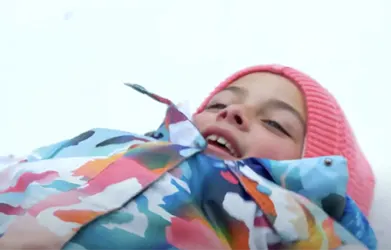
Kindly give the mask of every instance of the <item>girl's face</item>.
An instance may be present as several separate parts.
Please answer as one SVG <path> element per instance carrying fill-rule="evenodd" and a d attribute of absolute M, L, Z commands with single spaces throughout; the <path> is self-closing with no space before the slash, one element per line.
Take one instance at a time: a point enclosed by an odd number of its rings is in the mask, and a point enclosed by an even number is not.
<path fill-rule="evenodd" d="M 301 92 L 290 80 L 278 75 L 263 72 L 249 74 L 235 81 L 226 88 L 214 96 L 201 113 L 194 115 L 194 123 L 208 142 L 207 152 L 225 159 L 241 159 L 250 157 L 265 158 L 280 160 L 284 160 L 301 158 L 306 128 L 306 119 L 305 102 Z"/>

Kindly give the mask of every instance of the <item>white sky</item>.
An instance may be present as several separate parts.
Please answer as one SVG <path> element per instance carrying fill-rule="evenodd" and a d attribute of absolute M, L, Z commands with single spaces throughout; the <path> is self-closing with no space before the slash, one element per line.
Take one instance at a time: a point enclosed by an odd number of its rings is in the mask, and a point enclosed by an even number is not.
<path fill-rule="evenodd" d="M 287 64 L 305 71 L 317 79 L 334 93 L 346 112 L 368 157 L 373 164 L 383 168 L 390 167 L 386 160 L 389 149 L 391 121 L 388 102 L 390 90 L 391 26 L 391 1 L 310 1 L 232 1 L 226 0 L 198 1 L 140 1 L 40 1 L 0 1 L 0 109 L 1 113 L 0 132 L 0 154 L 25 153 L 36 147 L 73 136 L 92 127 L 107 127 L 139 132 L 144 132 L 159 126 L 164 107 L 122 85 L 123 82 L 135 82 L 177 101 L 189 99 L 196 105 L 223 79 L 240 68 L 254 64 L 271 63 Z"/>
<path fill-rule="evenodd" d="M 305 71 L 317 79 L 335 95 L 343 107 L 355 130 L 361 145 L 373 166 L 378 179 L 377 205 L 373 211 L 376 230 L 383 246 L 389 247 L 391 242 L 386 242 L 390 221 L 385 215 L 391 208 L 389 196 L 391 165 L 388 161 L 391 123 L 390 106 L 391 10 L 391 0 L 269 1 L 198 0 L 194 1 L 178 0 L 100 1 L 96 0 L 34 1 L 2 0 L 0 6 L 0 155 L 9 153 L 24 154 L 36 147 L 74 136 L 82 131 L 95 127 L 106 127 L 138 132 L 145 132 L 158 126 L 163 115 L 164 107 L 122 85 L 123 82 L 136 82 L 175 101 L 190 100 L 196 105 L 223 79 L 235 71 L 245 66 L 266 63 L 286 64 Z"/>

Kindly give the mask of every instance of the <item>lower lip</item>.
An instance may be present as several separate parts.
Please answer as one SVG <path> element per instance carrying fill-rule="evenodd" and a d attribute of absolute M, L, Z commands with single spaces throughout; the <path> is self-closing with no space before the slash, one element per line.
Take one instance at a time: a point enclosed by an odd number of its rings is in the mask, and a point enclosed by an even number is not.
<path fill-rule="evenodd" d="M 226 160 L 235 160 L 238 158 L 236 158 L 223 149 L 220 148 L 220 147 L 210 144 L 209 143 L 205 151 L 205 152 L 213 155 Z"/>

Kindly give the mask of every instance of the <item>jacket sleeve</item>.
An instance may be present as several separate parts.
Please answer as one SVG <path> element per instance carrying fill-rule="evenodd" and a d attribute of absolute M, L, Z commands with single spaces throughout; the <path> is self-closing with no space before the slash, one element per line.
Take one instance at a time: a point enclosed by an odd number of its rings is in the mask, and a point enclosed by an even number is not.
<path fill-rule="evenodd" d="M 63 147 L 70 140 L 66 140 L 47 146 L 38 148 L 34 150 L 30 153 L 26 155 L 22 156 L 10 157 L 0 157 L 1 158 L 0 165 L 0 171 L 6 168 L 14 166 L 18 164 L 29 162 L 31 162 L 48 159 L 55 157 L 55 156 Z"/>
<path fill-rule="evenodd" d="M 374 232 L 367 219 L 358 207 L 354 200 L 347 196 L 346 197 L 346 204 L 343 213 L 342 217 L 338 220 L 341 225 L 352 234 L 366 246 L 371 250 L 377 249 L 377 240 Z"/>
<path fill-rule="evenodd" d="M 24 160 L 30 162 L 34 161 L 55 158 L 60 151 L 65 148 L 69 145 L 70 139 L 68 139 L 62 141 L 45 146 L 40 147 L 34 150 L 29 154 L 27 156 Z"/>
<path fill-rule="evenodd" d="M 125 150 L 131 146 L 141 144 L 155 139 L 153 138 L 119 130 L 100 128 L 95 128 L 82 133 L 70 139 L 64 140 L 47 146 L 41 147 L 35 150 L 27 157 L 26 161 L 32 161 L 64 157 L 104 157 Z"/>
<path fill-rule="evenodd" d="M 27 161 L 31 162 L 32 161 L 48 159 L 55 158 L 63 149 L 74 146 L 77 146 L 93 137 L 96 133 L 96 129 L 92 129 L 82 133 L 70 139 L 66 139 L 59 142 L 55 143 L 45 146 L 40 147 L 34 150 L 26 157 L 26 161 Z M 77 151 L 83 151 L 79 148 L 77 148 Z M 81 156 L 79 155 L 74 155 L 77 156 Z"/>

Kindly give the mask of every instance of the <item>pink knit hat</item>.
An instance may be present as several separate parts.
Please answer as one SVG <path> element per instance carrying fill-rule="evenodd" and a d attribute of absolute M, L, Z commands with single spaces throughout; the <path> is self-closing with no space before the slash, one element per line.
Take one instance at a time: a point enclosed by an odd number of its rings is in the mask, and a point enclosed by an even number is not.
<path fill-rule="evenodd" d="M 341 108 L 335 99 L 329 92 L 313 79 L 306 75 L 292 68 L 278 65 L 261 65 L 247 68 L 236 73 L 221 83 L 198 108 L 197 113 L 202 111 L 213 96 L 220 91 L 239 78 L 251 73 L 260 72 L 268 72 L 280 75 L 294 82 L 301 90 L 305 97 L 307 109 L 307 130 L 304 153 L 304 157 L 312 157 L 334 155 L 343 155 L 348 161 L 348 166 L 350 178 L 348 185 L 348 193 L 356 202 L 365 215 L 368 215 L 373 200 L 375 180 L 371 167 L 361 150 L 356 140 L 353 132 Z"/>

